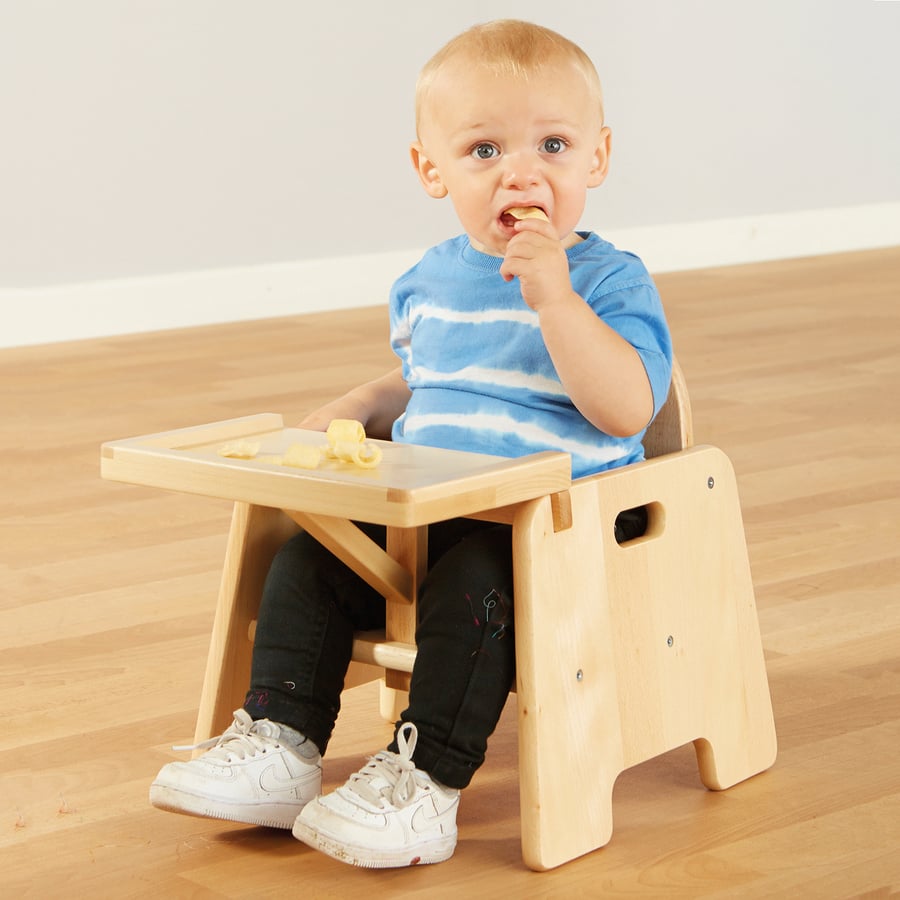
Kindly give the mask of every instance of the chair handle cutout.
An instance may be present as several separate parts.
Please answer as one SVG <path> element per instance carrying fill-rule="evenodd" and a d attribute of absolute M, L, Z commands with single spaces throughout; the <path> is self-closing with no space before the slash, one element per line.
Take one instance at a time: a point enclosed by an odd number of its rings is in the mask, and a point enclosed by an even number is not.
<path fill-rule="evenodd" d="M 614 522 L 614 533 L 616 542 L 620 546 L 625 547 L 648 541 L 661 536 L 665 529 L 665 510 L 662 504 L 656 500 L 649 503 L 620 511 L 617 515 Z"/>

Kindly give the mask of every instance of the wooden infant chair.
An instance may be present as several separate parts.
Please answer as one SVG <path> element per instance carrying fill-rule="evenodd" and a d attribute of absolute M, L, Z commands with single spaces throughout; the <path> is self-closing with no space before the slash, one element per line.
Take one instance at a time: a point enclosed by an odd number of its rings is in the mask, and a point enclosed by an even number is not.
<path fill-rule="evenodd" d="M 622 770 L 693 741 L 703 784 L 713 790 L 725 789 L 773 765 L 776 752 L 775 730 L 735 477 L 727 457 L 714 447 L 693 447 L 690 404 L 680 368 L 676 364 L 668 400 L 644 439 L 647 461 L 574 481 L 570 490 L 496 510 L 485 510 L 479 517 L 513 524 L 520 786 L 523 859 L 532 869 L 546 870 L 606 844 L 612 835 L 612 786 Z M 249 677 L 252 632 L 263 581 L 274 553 L 299 527 L 280 510 L 236 502 L 197 727 L 197 741 L 224 731 L 243 699 Z M 382 634 L 359 634 L 347 686 L 387 673 L 388 688 L 382 692 L 382 713 L 392 719 L 403 706 L 402 691 L 416 655 L 411 635 L 406 642 L 386 642 Z M 621 510 L 645 507 L 648 523 L 645 534 L 620 545 L 614 537 L 614 523 Z M 422 545 L 422 530 L 413 530 L 413 542 Z"/>

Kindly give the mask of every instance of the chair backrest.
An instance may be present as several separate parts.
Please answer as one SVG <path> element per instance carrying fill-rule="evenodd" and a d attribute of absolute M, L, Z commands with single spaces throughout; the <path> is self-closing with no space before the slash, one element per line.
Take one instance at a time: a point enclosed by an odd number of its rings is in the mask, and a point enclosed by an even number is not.
<path fill-rule="evenodd" d="M 645 455 L 648 459 L 685 449 L 693 445 L 692 415 L 686 382 L 677 359 L 673 359 L 672 378 L 667 399 L 661 410 L 648 429 L 643 439 Z"/>

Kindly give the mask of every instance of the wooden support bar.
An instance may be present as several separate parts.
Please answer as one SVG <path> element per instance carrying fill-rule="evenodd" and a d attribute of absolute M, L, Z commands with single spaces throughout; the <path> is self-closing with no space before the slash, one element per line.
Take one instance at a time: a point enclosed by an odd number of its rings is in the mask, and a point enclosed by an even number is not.
<path fill-rule="evenodd" d="M 412 603 L 415 596 L 414 578 L 405 566 L 390 555 L 390 547 L 387 553 L 373 541 L 353 523 L 345 519 L 291 510 L 286 510 L 287 515 L 384 596 L 389 601 L 408 605 Z"/>
<path fill-rule="evenodd" d="M 415 600 L 420 585 L 427 571 L 427 525 L 413 528 L 401 528 L 389 527 L 387 531 L 387 555 L 401 565 L 411 578 L 410 595 Z M 386 596 L 386 640 L 411 645 L 415 644 L 416 617 L 417 607 L 414 601 L 411 605 L 402 605 Z M 409 674 L 387 668 L 385 682 L 388 689 L 409 691 Z"/>

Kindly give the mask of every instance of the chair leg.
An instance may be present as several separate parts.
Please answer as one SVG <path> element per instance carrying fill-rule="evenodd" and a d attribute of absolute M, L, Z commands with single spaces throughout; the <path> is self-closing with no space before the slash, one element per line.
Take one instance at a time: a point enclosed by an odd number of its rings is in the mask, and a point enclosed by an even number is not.
<path fill-rule="evenodd" d="M 384 721 L 392 724 L 398 722 L 402 713 L 409 706 L 409 691 L 391 687 L 382 679 L 379 686 L 379 712 Z"/>
<path fill-rule="evenodd" d="M 234 506 L 195 732 L 195 742 L 199 743 L 222 732 L 231 723 L 233 711 L 242 705 L 249 681 L 252 652 L 251 625 L 257 617 L 263 584 L 271 562 L 278 549 L 298 530 L 296 524 L 279 510 L 238 502 Z"/>
<path fill-rule="evenodd" d="M 777 753 L 777 738 L 735 474 L 728 458 L 719 450 L 708 448 L 693 461 L 694 508 L 709 505 L 708 514 L 697 522 L 699 553 L 689 571 L 692 575 L 683 592 L 693 598 L 693 642 L 698 659 L 698 682 L 697 701 L 703 700 L 694 729 L 694 744 L 701 781 L 710 791 L 726 789 L 773 766 Z"/>
<path fill-rule="evenodd" d="M 727 456 L 715 447 L 700 447 L 612 473 L 596 480 L 597 502 L 607 518 L 632 505 L 646 505 L 651 512 L 648 533 L 628 546 L 605 541 L 606 576 L 610 593 L 625 746 L 625 761 L 628 766 L 693 741 L 703 785 L 721 791 L 770 767 L 775 760 L 777 740 L 735 473 Z"/>
<path fill-rule="evenodd" d="M 611 785 L 622 770 L 693 741 L 703 784 L 721 790 L 768 768 L 776 757 L 775 729 L 735 479 L 727 456 L 706 446 L 617 470 L 571 486 L 571 527 L 555 529 L 549 497 L 522 506 L 514 524 L 520 780 L 523 856 L 531 868 L 548 869 L 606 844 L 612 833 Z M 649 508 L 647 534 L 621 546 L 612 537 L 616 514 L 640 505 Z"/>
<path fill-rule="evenodd" d="M 522 506 L 514 524 L 517 679 L 521 823 L 523 860 L 531 868 L 542 872 L 606 844 L 612 834 L 612 793 L 615 780 L 624 767 L 608 598 L 606 594 L 603 559 L 598 546 L 599 515 L 596 504 L 572 491 L 572 516 L 575 526 L 555 532 L 552 505 L 548 498 Z"/>

